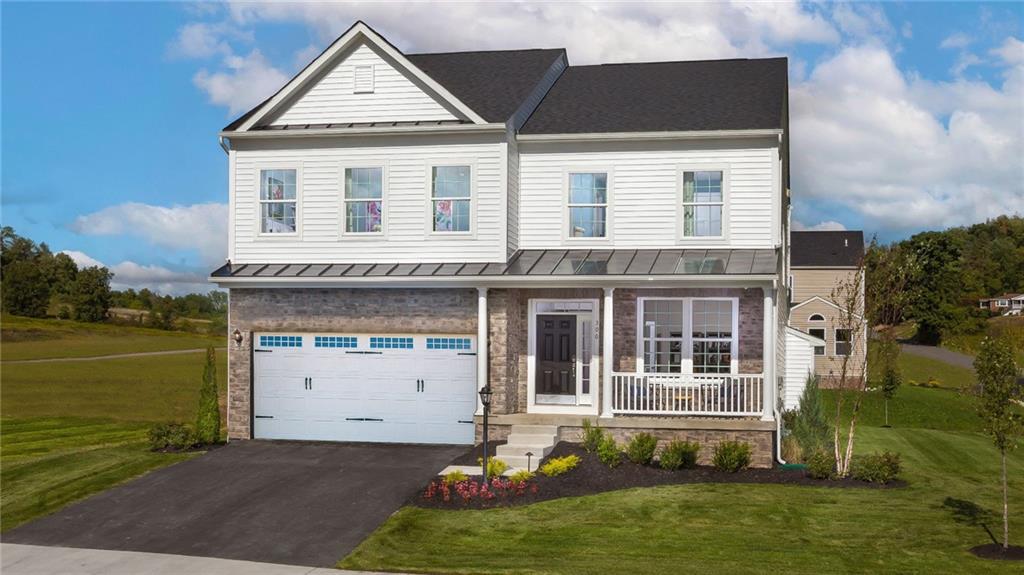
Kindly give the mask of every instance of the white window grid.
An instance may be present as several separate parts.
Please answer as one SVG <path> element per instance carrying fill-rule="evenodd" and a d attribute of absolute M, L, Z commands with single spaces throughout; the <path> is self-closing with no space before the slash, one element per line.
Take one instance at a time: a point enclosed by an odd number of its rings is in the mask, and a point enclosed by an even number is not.
<path fill-rule="evenodd" d="M 834 341 L 834 355 L 838 357 L 844 357 L 852 355 L 852 349 L 853 345 L 852 338 L 852 330 L 844 328 L 836 328 L 834 331 L 835 340 Z M 845 353 L 840 353 L 840 345 L 845 346 Z M 840 340 L 842 332 L 846 332 L 844 338 Z"/>
<path fill-rule="evenodd" d="M 293 234 L 298 232 L 298 177 L 296 169 L 281 168 L 277 169 L 259 169 L 260 234 Z M 274 197 L 279 191 L 281 197 Z"/>
<path fill-rule="evenodd" d="M 606 238 L 608 234 L 608 172 L 569 172 L 567 205 L 568 211 L 568 238 Z M 574 224 L 577 220 L 574 214 L 575 210 L 589 211 L 591 217 L 587 220 L 593 233 L 587 236 L 585 227 L 578 227 Z M 591 202 L 575 202 L 573 198 L 573 192 L 579 188 L 591 191 Z M 589 176 L 590 187 L 576 187 L 585 185 L 585 176 Z M 604 202 L 595 201 L 603 194 Z M 599 183 L 603 180 L 603 185 Z"/>
<path fill-rule="evenodd" d="M 384 182 L 384 168 L 373 166 L 367 167 L 348 167 L 344 169 L 344 188 L 343 205 L 344 230 L 346 234 L 379 234 L 383 232 L 385 209 L 383 196 Z M 372 189 L 376 176 L 376 195 L 367 197 L 353 197 L 354 187 L 359 186 Z M 376 229 L 360 229 L 372 226 L 370 215 L 372 209 L 372 204 L 377 204 L 376 208 L 379 218 Z M 350 209 L 356 209 L 361 207 L 363 211 L 355 213 L 350 217 Z"/>
<path fill-rule="evenodd" d="M 738 298 L 638 298 L 638 327 L 642 332 L 638 338 L 642 371 L 648 373 L 733 373 L 738 364 L 737 355 L 739 350 L 738 315 Z M 702 325 L 706 322 L 706 303 L 715 303 L 714 312 L 719 313 L 719 304 L 730 311 L 720 313 L 728 319 L 727 326 L 716 320 L 714 333 L 704 332 L 696 335 L 694 328 L 694 304 L 698 304 L 705 317 L 701 317 Z M 708 360 L 709 356 L 714 356 L 718 363 L 711 364 Z"/>
<path fill-rule="evenodd" d="M 431 230 L 435 233 L 472 233 L 472 190 L 473 184 L 472 165 L 437 165 L 431 167 Z M 439 223 L 437 218 L 440 205 L 445 202 L 449 202 L 449 213 L 451 220 L 451 229 L 438 228 Z M 449 190 L 456 187 L 465 188 L 460 190 L 458 195 L 450 195 L 438 196 L 439 186 Z M 451 176 L 460 169 L 465 170 L 466 177 L 464 182 L 460 179 Z M 464 210 L 456 208 L 465 205 Z"/>
<path fill-rule="evenodd" d="M 724 236 L 725 194 L 725 173 L 721 170 L 688 170 L 683 172 L 682 184 L 683 188 L 683 223 L 683 236 L 687 238 L 704 237 L 716 238 Z M 689 177 L 693 182 L 693 197 L 688 200 L 686 196 L 686 189 Z M 700 226 L 700 216 L 702 212 L 707 214 L 707 229 L 702 233 Z M 688 213 L 692 211 L 692 223 L 688 217 Z M 713 179 L 712 174 L 717 174 L 717 182 Z M 714 229 L 717 221 L 717 230 Z M 717 199 L 713 198 L 717 193 Z M 717 213 L 717 219 L 713 216 Z"/>

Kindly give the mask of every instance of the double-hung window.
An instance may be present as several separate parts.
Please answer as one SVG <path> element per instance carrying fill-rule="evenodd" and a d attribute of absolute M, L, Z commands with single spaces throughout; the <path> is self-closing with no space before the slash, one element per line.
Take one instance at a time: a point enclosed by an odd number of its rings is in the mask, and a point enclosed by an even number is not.
<path fill-rule="evenodd" d="M 345 168 L 344 192 L 345 234 L 366 234 L 379 233 L 383 231 L 383 169 L 379 167 L 369 168 Z"/>
<path fill-rule="evenodd" d="M 431 180 L 431 207 L 433 223 L 432 228 L 434 232 L 471 232 L 472 196 L 472 190 L 471 167 L 466 165 L 457 166 L 432 166 Z"/>
<path fill-rule="evenodd" d="M 686 373 L 701 374 L 732 373 L 734 357 L 738 350 L 737 315 L 738 302 L 735 298 L 723 299 L 648 299 L 641 299 L 641 334 L 644 371 L 650 373 Z"/>
<path fill-rule="evenodd" d="M 835 355 L 840 357 L 851 355 L 852 349 L 852 331 L 849 329 L 835 329 Z"/>
<path fill-rule="evenodd" d="M 293 234 L 297 232 L 297 173 L 295 169 L 268 169 L 260 171 L 260 233 L 265 234 Z"/>
<path fill-rule="evenodd" d="M 723 186 L 724 176 L 722 171 L 684 171 L 683 176 L 682 208 L 683 212 L 683 236 L 687 238 L 696 237 L 723 237 L 724 191 Z"/>
<path fill-rule="evenodd" d="M 808 328 L 808 334 L 813 337 L 817 338 L 825 342 L 826 336 L 826 332 L 825 328 Z M 826 352 L 824 344 L 819 346 L 814 346 L 814 356 L 824 356 Z"/>
<path fill-rule="evenodd" d="M 568 237 L 573 238 L 605 238 L 607 230 L 608 189 L 607 191 L 608 173 L 570 173 L 568 188 L 568 212 L 569 224 Z"/>

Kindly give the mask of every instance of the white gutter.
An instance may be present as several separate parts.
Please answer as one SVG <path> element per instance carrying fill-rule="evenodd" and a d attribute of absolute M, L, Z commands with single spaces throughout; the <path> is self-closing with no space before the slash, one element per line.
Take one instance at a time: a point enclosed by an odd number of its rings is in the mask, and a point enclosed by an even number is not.
<path fill-rule="evenodd" d="M 446 287 L 651 287 L 691 286 L 696 283 L 706 287 L 759 287 L 776 279 L 774 275 L 700 275 L 666 278 L 654 276 L 503 276 L 468 275 L 461 276 L 426 277 L 408 276 L 361 276 L 349 278 L 340 277 L 261 277 L 245 276 L 223 277 L 210 276 L 208 280 L 221 286 L 234 287 L 258 287 L 319 288 L 342 287 L 373 288 Z"/>
<path fill-rule="evenodd" d="M 229 154 L 230 146 L 230 142 L 226 136 L 220 135 L 218 138 L 218 142 L 220 146 L 226 154 Z"/>
<path fill-rule="evenodd" d="M 745 138 L 780 137 L 784 132 L 780 129 L 753 129 L 751 130 L 727 130 L 693 131 L 632 132 L 589 133 L 569 134 L 519 134 L 516 138 L 521 142 L 592 142 L 646 140 L 668 140 L 722 138 Z"/>
<path fill-rule="evenodd" d="M 489 123 L 485 124 L 459 124 L 416 126 L 387 126 L 352 128 L 280 129 L 245 131 L 223 131 L 218 134 L 222 137 L 229 137 L 233 139 L 253 139 L 319 137 L 333 137 L 379 135 L 455 134 L 505 132 L 507 126 L 503 123 Z"/>

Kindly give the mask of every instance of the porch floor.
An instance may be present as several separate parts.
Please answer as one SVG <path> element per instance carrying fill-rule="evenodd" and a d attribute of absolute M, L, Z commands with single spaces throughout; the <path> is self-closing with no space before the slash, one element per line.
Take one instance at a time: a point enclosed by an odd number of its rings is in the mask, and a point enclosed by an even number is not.
<path fill-rule="evenodd" d="M 775 431 L 777 424 L 773 421 L 764 421 L 756 417 L 709 417 L 687 416 L 661 416 L 657 417 L 624 415 L 617 415 L 613 417 L 601 417 L 589 415 L 555 414 L 538 414 L 519 413 L 515 414 L 489 414 L 489 424 L 498 426 L 517 425 L 550 425 L 562 427 L 580 427 L 585 419 L 604 428 L 639 428 L 689 430 L 742 431 Z M 474 416 L 476 425 L 482 425 L 483 419 L 481 415 Z"/>

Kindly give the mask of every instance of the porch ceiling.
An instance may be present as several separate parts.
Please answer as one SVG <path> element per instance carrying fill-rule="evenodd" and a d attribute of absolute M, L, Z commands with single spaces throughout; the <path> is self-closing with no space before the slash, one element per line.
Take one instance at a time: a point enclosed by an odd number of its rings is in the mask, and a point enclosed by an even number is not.
<path fill-rule="evenodd" d="M 581 249 L 577 250 L 519 250 L 505 263 L 407 263 L 349 264 L 343 263 L 293 264 L 226 264 L 211 274 L 212 279 L 241 278 L 293 278 L 297 279 L 332 278 L 441 278 L 550 276 L 554 277 L 635 276 L 682 277 L 695 276 L 765 276 L 777 273 L 778 251 L 769 249 L 672 249 L 624 250 Z"/>

